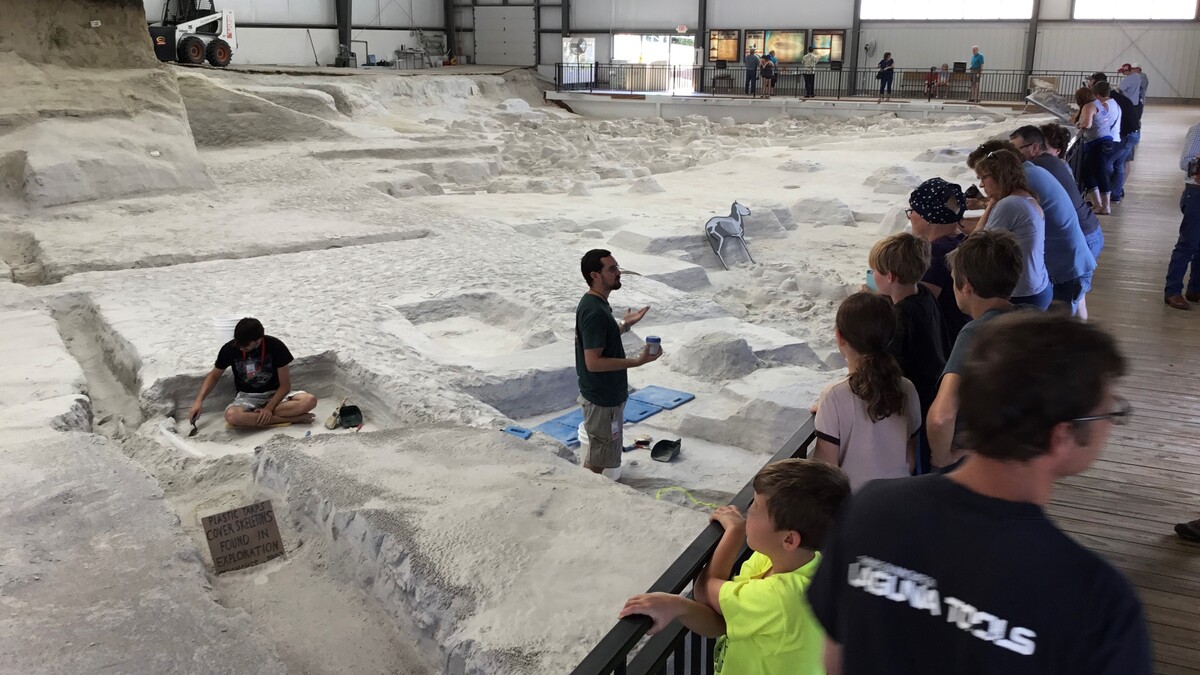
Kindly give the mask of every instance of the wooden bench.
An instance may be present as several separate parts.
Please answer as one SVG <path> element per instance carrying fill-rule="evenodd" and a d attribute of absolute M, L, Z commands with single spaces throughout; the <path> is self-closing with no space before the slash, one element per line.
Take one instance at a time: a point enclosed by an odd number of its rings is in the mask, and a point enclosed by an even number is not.
<path fill-rule="evenodd" d="M 965 98 L 970 88 L 970 73 L 950 72 L 950 83 L 944 83 L 940 79 L 934 93 L 934 98 Z M 899 84 L 898 93 L 915 97 L 925 97 L 925 81 L 930 71 L 904 71 Z"/>

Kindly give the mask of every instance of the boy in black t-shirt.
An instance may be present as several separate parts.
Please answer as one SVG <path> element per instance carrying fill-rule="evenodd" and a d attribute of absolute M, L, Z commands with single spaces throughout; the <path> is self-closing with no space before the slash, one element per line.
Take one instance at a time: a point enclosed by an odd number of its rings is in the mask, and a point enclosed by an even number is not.
<path fill-rule="evenodd" d="M 949 337 L 936 300 L 929 289 L 918 283 L 930 266 L 930 243 L 910 233 L 901 233 L 878 241 L 870 252 L 869 261 L 878 291 L 893 301 L 897 318 L 897 332 L 888 349 L 898 362 L 903 373 L 913 384 L 920 400 L 921 419 L 924 420 L 937 393 L 938 381 L 944 368 L 949 350 Z M 930 471 L 930 450 L 923 426 L 919 434 L 916 474 Z"/>
<path fill-rule="evenodd" d="M 971 455 L 952 473 L 874 482 L 861 489 L 840 516 L 808 595 L 812 610 L 827 632 L 825 663 L 828 673 L 1020 675 L 1139 675 L 1152 673 L 1147 629 L 1139 602 L 1129 583 L 1115 568 L 1059 530 L 1043 511 L 1057 479 L 1085 471 L 1104 447 L 1112 425 L 1124 422 L 1131 410 L 1114 392 L 1116 379 L 1124 373 L 1125 363 L 1111 335 L 1076 319 L 1033 312 L 1011 312 L 978 328 L 961 372 L 960 415 L 964 418 Z"/>
<path fill-rule="evenodd" d="M 259 427 L 291 423 L 311 423 L 315 417 L 311 414 L 317 403 L 317 397 L 302 391 L 292 392 L 289 365 L 294 359 L 287 347 L 279 339 L 265 335 L 262 324 L 254 318 L 242 318 L 235 327 L 234 339 L 222 346 L 218 354 L 214 367 L 206 377 L 189 413 L 189 419 L 194 423 L 200 415 L 203 401 L 215 386 L 226 368 L 233 368 L 234 384 L 237 395 L 225 410 L 224 417 L 228 425 L 236 427 Z"/>

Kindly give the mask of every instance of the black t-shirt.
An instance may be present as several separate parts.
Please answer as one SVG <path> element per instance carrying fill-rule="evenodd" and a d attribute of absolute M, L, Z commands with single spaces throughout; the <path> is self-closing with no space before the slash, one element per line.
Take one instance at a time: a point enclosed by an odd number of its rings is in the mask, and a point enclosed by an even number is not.
<path fill-rule="evenodd" d="M 1138 675 L 1152 673 L 1148 634 L 1139 601 L 1129 583 L 1117 570 L 1058 530 L 1037 505 L 990 498 L 974 492 L 938 473 L 914 478 L 873 481 L 856 494 L 839 517 L 807 596 L 813 611 L 831 639 L 843 645 L 844 675 L 963 673 L 975 675 Z"/>
<path fill-rule="evenodd" d="M 626 358 L 619 327 L 608 302 L 596 295 L 587 292 L 577 306 L 575 331 L 576 365 L 580 392 L 583 398 L 595 405 L 605 407 L 615 407 L 625 402 L 628 396 L 628 382 L 627 369 L 604 372 L 592 372 L 587 369 L 583 350 L 602 348 L 601 356 L 608 358 Z"/>
<path fill-rule="evenodd" d="M 918 393 L 923 420 L 933 401 L 949 350 L 947 331 L 935 298 L 930 290 L 919 284 L 917 294 L 907 297 L 895 305 L 898 327 L 897 334 L 887 349 L 897 360 L 905 377 L 912 382 Z"/>
<path fill-rule="evenodd" d="M 1141 109 L 1130 99 L 1118 90 L 1113 89 L 1111 94 L 1112 100 L 1116 101 L 1121 111 L 1120 133 L 1123 140 L 1127 135 L 1140 130 Z"/>
<path fill-rule="evenodd" d="M 289 365 L 293 361 L 293 356 L 285 345 L 279 340 L 269 335 L 264 337 L 260 346 L 244 352 L 232 340 L 221 347 L 214 366 L 218 369 L 233 368 L 235 389 L 239 392 L 256 393 L 273 392 L 279 388 L 278 368 Z"/>
<path fill-rule="evenodd" d="M 940 287 L 940 293 L 936 299 L 948 338 L 947 353 L 957 339 L 958 334 L 971 318 L 958 308 L 954 292 L 952 277 L 945 260 L 948 253 L 954 250 L 967 236 L 963 234 L 958 233 L 930 241 L 931 251 L 931 264 L 921 281 Z"/>

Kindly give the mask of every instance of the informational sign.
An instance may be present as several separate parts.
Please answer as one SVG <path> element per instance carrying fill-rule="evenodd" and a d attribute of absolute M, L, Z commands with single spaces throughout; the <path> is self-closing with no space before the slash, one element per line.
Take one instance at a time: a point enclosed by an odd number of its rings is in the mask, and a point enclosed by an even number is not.
<path fill-rule="evenodd" d="M 740 30 L 709 30 L 709 61 L 723 60 L 733 64 L 741 61 L 741 56 L 738 50 L 739 46 Z"/>
<path fill-rule="evenodd" d="M 204 528 L 216 574 L 247 568 L 261 564 L 284 554 L 283 544 L 271 504 L 269 500 L 204 517 L 201 522 Z"/>
<path fill-rule="evenodd" d="M 765 31 L 761 30 L 745 30 L 745 42 L 743 51 L 743 55 L 748 53 L 749 49 L 754 49 L 757 55 L 761 55 L 763 50 Z"/>
<path fill-rule="evenodd" d="M 801 58 L 806 52 L 807 45 L 806 40 L 807 33 L 803 30 L 770 30 L 765 32 L 764 43 L 764 50 L 768 53 L 774 50 L 776 58 L 781 62 L 786 63 L 799 62 Z"/>
<path fill-rule="evenodd" d="M 845 30 L 814 30 L 811 41 L 811 45 L 822 63 L 841 62 L 843 58 L 845 35 Z"/>

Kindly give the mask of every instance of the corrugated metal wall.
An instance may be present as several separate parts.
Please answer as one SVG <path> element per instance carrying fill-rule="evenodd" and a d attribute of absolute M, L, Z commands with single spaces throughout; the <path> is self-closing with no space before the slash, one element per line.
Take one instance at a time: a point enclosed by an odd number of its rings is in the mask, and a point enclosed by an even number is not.
<path fill-rule="evenodd" d="M 1071 0 L 1042 0 L 1042 16 L 1034 68 L 1048 70 L 1112 71 L 1124 62 L 1139 62 L 1151 80 L 1150 96 L 1200 99 L 1200 22 L 1068 22 Z M 863 22 L 862 42 L 876 43 L 875 53 L 869 56 L 860 51 L 860 62 L 870 67 L 887 51 L 891 51 L 899 68 L 919 68 L 969 59 L 971 45 L 979 44 L 991 70 L 1023 69 L 1027 27 L 1026 22 L 868 22 Z M 669 30 L 679 23 L 695 26 L 696 0 L 572 0 L 573 28 L 596 35 L 600 60 L 607 58 L 609 36 L 595 31 Z M 853 0 L 828 0 L 822 3 L 792 2 L 771 6 L 737 0 L 709 0 L 709 29 L 760 28 L 851 28 Z M 239 23 L 310 24 L 331 26 L 335 21 L 332 0 L 220 0 L 219 6 L 235 9 Z M 355 25 L 408 26 L 410 13 L 417 26 L 442 26 L 442 0 L 354 0 Z M 560 50 L 558 36 L 542 35 L 543 63 L 554 63 Z M 558 28 L 560 8 L 543 8 L 543 29 Z M 163 0 L 144 0 L 149 19 L 160 18 Z M 469 11 L 463 23 L 470 26 Z M 505 0 L 491 0 L 490 4 L 501 4 Z M 262 49 L 261 59 L 271 59 Z"/>
<path fill-rule="evenodd" d="M 1095 71 L 1113 72 L 1124 63 L 1139 63 L 1150 79 L 1148 97 L 1200 98 L 1200 25 L 1179 23 L 1160 24 L 1123 22 L 1056 23 L 1040 25 L 1034 69 Z"/>
<path fill-rule="evenodd" d="M 333 0 L 217 0 L 216 5 L 219 9 L 233 9 L 237 23 L 320 25 L 336 24 L 336 14 Z M 442 0 L 356 0 L 353 4 L 353 23 L 357 26 L 406 27 L 411 26 L 432 27 L 444 25 Z M 143 0 L 149 20 L 161 20 L 164 0 Z"/>
<path fill-rule="evenodd" d="M 573 27 L 582 30 L 630 29 L 637 30 L 669 31 L 681 24 L 694 26 L 697 18 L 698 6 L 696 0 L 656 0 L 652 2 L 643 0 L 574 0 L 571 5 L 571 19 Z"/>
<path fill-rule="evenodd" d="M 952 64 L 956 61 L 969 61 L 972 45 L 978 45 L 985 58 L 985 68 L 997 70 L 1023 69 L 1028 24 L 1023 22 L 863 22 L 861 45 L 872 41 L 876 46 L 872 56 L 860 51 L 860 65 L 872 66 L 881 59 L 884 52 L 891 51 L 897 68 L 926 68 L 944 63 Z"/>

